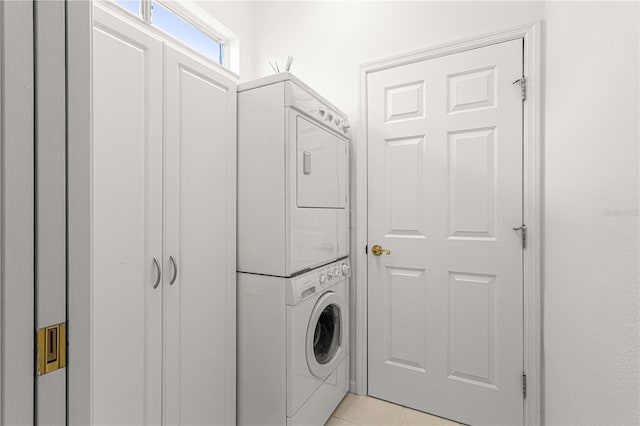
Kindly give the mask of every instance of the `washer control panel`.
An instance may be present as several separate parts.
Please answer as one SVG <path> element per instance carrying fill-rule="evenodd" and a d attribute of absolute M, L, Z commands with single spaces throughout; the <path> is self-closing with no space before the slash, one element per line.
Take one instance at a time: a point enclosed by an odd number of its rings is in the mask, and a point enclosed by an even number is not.
<path fill-rule="evenodd" d="M 348 258 L 346 258 L 321 267 L 320 267 L 296 277 L 289 279 L 287 284 L 287 305 L 294 305 L 326 289 L 334 286 L 339 282 L 350 278 L 351 274 L 351 266 Z"/>

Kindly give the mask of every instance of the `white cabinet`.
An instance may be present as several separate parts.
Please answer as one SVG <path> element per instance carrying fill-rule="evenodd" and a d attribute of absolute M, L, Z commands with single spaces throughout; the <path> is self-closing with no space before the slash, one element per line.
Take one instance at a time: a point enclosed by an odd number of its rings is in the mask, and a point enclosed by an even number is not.
<path fill-rule="evenodd" d="M 167 424 L 235 424 L 235 397 L 236 295 L 235 291 L 236 167 L 236 105 L 235 86 L 219 77 L 216 72 L 175 49 L 165 46 L 165 219 L 165 270 L 172 272 L 165 274 L 165 419 Z M 178 270 L 174 271 L 171 258 L 175 259 Z"/>
<path fill-rule="evenodd" d="M 95 6 L 93 37 L 93 134 L 91 150 L 92 291 L 90 360 L 91 424 L 233 424 L 235 420 L 235 221 L 236 85 L 213 70 L 212 66 L 167 44 L 153 32 Z"/>
<path fill-rule="evenodd" d="M 162 372 L 162 286 L 153 287 L 160 277 L 162 258 L 162 190 L 163 182 L 162 159 L 162 43 L 157 39 L 96 9 L 93 36 L 93 128 L 92 159 L 92 292 L 92 369 L 91 386 L 93 405 L 93 419 L 96 424 L 159 424 L 161 419 Z M 74 368 L 71 357 L 69 368 Z M 74 343 L 71 333 L 70 344 Z"/>

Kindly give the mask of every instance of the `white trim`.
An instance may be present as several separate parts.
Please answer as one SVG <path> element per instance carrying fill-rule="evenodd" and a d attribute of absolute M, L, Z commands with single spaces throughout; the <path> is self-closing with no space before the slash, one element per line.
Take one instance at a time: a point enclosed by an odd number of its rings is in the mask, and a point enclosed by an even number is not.
<path fill-rule="evenodd" d="M 35 113 L 37 118 L 35 127 L 36 161 L 36 221 L 37 225 L 36 240 L 36 278 L 35 329 L 66 322 L 66 158 L 65 49 L 65 3 L 60 1 L 34 1 L 35 41 L 35 80 L 36 98 Z M 66 378 L 67 368 L 37 377 L 35 400 L 36 419 L 46 419 L 47 424 L 66 425 Z"/>
<path fill-rule="evenodd" d="M 359 104 L 360 118 L 355 147 L 357 151 L 356 168 L 356 222 L 356 248 L 355 252 L 356 268 L 356 393 L 368 394 L 368 364 L 367 319 L 368 312 L 367 271 L 367 255 L 363 252 L 367 242 L 368 217 L 367 152 L 367 78 L 370 73 L 520 38 L 524 39 L 524 73 L 527 78 L 527 99 L 524 103 L 524 163 L 523 174 L 524 220 L 527 226 L 528 235 L 527 248 L 524 252 L 524 360 L 524 369 L 527 375 L 527 396 L 524 402 L 524 425 L 535 425 L 540 423 L 541 415 L 541 297 L 541 234 L 542 216 L 541 212 L 542 168 L 541 105 L 540 22 L 539 21 L 439 45 L 429 48 L 367 63 L 359 66 Z"/>
<path fill-rule="evenodd" d="M 93 357 L 92 324 L 93 291 L 91 286 L 93 272 L 92 253 L 92 201 L 91 197 L 92 175 L 91 163 L 92 151 L 91 145 L 93 121 L 92 104 L 92 59 L 93 1 L 67 1 L 66 5 L 67 105 L 67 300 L 68 339 L 67 398 L 68 415 L 67 425 L 93 424 L 92 361 Z"/>

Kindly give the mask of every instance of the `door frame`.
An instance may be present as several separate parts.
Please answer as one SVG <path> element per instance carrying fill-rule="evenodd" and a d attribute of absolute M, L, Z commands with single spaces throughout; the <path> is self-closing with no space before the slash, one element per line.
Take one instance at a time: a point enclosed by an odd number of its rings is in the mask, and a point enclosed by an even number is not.
<path fill-rule="evenodd" d="M 33 0 L 0 2 L 0 424 L 33 424 L 35 420 L 34 320 L 35 280 L 34 267 L 36 242 L 35 207 L 35 129 L 34 50 Z"/>
<path fill-rule="evenodd" d="M 370 62 L 359 66 L 359 123 L 356 141 L 356 213 L 355 288 L 356 296 L 355 307 L 356 333 L 355 344 L 356 352 L 355 390 L 359 394 L 368 395 L 368 279 L 366 246 L 368 242 L 368 150 L 367 85 L 368 74 L 431 59 L 517 39 L 524 39 L 523 68 L 527 81 L 527 97 L 523 105 L 523 208 L 524 222 L 527 226 L 527 247 L 524 251 L 523 328 L 523 365 L 527 378 L 527 392 L 524 401 L 524 425 L 535 425 L 541 422 L 541 361 L 542 305 L 541 292 L 542 162 L 541 96 L 541 21 L 529 23 L 437 45 L 428 48 Z"/>
<path fill-rule="evenodd" d="M 35 330 L 66 322 L 66 125 L 66 98 L 65 1 L 34 1 L 35 99 L 35 224 L 35 287 Z M 41 419 L 48 424 L 66 424 L 66 367 L 36 377 L 35 412 L 36 422 Z"/>

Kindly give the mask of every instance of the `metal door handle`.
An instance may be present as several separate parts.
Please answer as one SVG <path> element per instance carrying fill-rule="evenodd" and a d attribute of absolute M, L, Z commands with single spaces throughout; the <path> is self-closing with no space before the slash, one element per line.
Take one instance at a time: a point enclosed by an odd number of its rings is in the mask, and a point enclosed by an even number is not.
<path fill-rule="evenodd" d="M 153 287 L 155 290 L 158 286 L 160 282 L 161 278 L 161 271 L 160 266 L 156 258 L 154 256 L 153 260 L 156 270 L 156 280 L 153 286 Z"/>
<path fill-rule="evenodd" d="M 391 250 L 387 249 L 385 249 L 379 245 L 378 246 L 377 244 L 373 246 L 371 250 L 373 255 L 375 256 L 379 256 L 384 253 L 387 255 L 391 255 Z"/>
<path fill-rule="evenodd" d="M 513 227 L 512 229 L 517 232 L 521 232 L 521 236 L 522 248 L 526 248 L 527 238 L 527 226 L 524 224 L 518 227 Z"/>
<path fill-rule="evenodd" d="M 178 268 L 175 260 L 173 256 L 170 256 L 170 260 L 173 266 L 173 275 L 170 281 L 170 285 L 173 285 L 177 277 L 178 272 Z"/>

